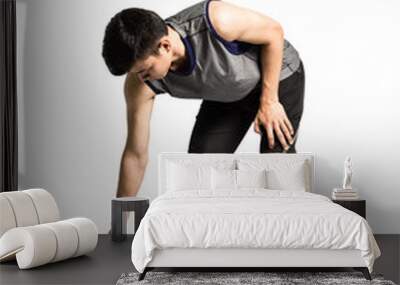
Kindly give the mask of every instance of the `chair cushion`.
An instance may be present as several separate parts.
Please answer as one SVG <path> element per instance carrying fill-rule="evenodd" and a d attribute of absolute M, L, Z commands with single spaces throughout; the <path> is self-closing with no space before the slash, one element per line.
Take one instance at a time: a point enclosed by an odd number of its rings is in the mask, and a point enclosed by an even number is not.
<path fill-rule="evenodd" d="M 60 216 L 58 207 L 52 195 L 46 190 L 38 188 L 19 191 L 4 192 L 0 193 L 0 211 L 1 215 L 0 230 L 0 237 L 7 231 L 15 227 L 23 227 L 52 222 L 60 221 Z"/>
<path fill-rule="evenodd" d="M 58 207 L 54 198 L 49 192 L 43 189 L 39 188 L 24 190 L 21 192 L 28 194 L 32 200 L 34 204 L 36 212 L 38 216 L 39 224 L 54 222 L 60 220 L 60 216 Z"/>
<path fill-rule="evenodd" d="M 1 216 L 0 223 L 0 237 L 6 232 L 11 229 L 17 226 L 16 223 L 15 217 L 10 203 L 8 199 L 2 195 L 0 195 L 0 218 Z"/>
<path fill-rule="evenodd" d="M 50 223 L 24 227 L 19 227 L 8 230 L 0 239 L 0 261 L 9 260 L 16 256 L 17 262 L 20 269 L 26 269 L 61 260 L 82 255 L 91 251 L 96 247 L 98 239 L 98 233 L 96 225 L 90 220 L 86 218 L 74 218 L 66 220 Z"/>

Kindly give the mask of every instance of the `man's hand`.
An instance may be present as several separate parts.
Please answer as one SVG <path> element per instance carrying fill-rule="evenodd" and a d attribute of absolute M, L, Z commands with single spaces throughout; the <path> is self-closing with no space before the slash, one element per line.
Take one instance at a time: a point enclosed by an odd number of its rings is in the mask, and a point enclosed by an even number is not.
<path fill-rule="evenodd" d="M 273 148 L 275 143 L 274 132 L 285 150 L 289 150 L 289 144 L 293 143 L 292 135 L 294 134 L 293 128 L 281 103 L 275 100 L 276 101 L 261 102 L 259 109 L 254 121 L 254 131 L 260 134 L 260 125 L 265 127 L 268 139 L 269 147 L 271 149 Z"/>

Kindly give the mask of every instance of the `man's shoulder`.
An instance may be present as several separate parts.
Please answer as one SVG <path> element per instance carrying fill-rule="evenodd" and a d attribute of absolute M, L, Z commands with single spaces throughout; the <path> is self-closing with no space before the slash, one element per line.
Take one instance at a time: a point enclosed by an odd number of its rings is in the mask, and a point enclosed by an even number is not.
<path fill-rule="evenodd" d="M 182 23 L 195 18 L 203 16 L 204 8 L 204 6 L 208 0 L 204 0 L 206 1 L 201 1 L 181 10 L 173 15 L 170 16 L 165 19 L 165 21 L 172 21 L 172 20 L 178 23 Z"/>

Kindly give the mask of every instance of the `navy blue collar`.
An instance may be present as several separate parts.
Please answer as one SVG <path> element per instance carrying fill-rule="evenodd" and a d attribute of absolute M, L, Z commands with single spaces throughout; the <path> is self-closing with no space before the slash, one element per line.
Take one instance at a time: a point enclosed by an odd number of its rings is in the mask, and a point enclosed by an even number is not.
<path fill-rule="evenodd" d="M 170 72 L 175 74 L 178 75 L 190 75 L 194 69 L 196 61 L 196 58 L 193 49 L 192 45 L 190 42 L 190 41 L 187 36 L 185 37 L 180 37 L 184 43 L 187 57 L 187 60 L 182 68 L 178 70 L 170 70 Z"/>

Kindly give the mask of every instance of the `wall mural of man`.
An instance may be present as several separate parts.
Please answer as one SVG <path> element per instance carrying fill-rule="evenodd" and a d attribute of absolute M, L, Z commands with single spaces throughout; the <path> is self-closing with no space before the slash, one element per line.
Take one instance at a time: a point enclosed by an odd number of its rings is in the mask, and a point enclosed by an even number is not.
<path fill-rule="evenodd" d="M 149 126 L 153 103 L 158 94 L 168 93 L 174 97 L 203 99 L 192 132 L 188 149 L 189 153 L 234 153 L 253 122 L 254 131 L 261 136 L 259 153 L 278 152 L 296 153 L 295 145 L 299 126 L 303 111 L 305 76 L 303 64 L 298 52 L 284 37 L 284 30 L 277 21 L 264 14 L 223 1 L 207 0 L 195 4 L 165 19 L 151 11 L 139 8 L 129 8 L 118 13 L 111 19 L 106 28 L 103 43 L 103 57 L 108 68 L 113 75 L 126 75 L 124 90 L 127 107 L 128 133 L 126 144 L 121 161 L 117 197 L 136 195 L 143 179 L 148 159 Z"/>

